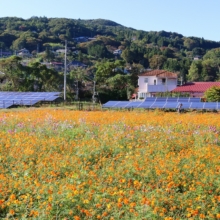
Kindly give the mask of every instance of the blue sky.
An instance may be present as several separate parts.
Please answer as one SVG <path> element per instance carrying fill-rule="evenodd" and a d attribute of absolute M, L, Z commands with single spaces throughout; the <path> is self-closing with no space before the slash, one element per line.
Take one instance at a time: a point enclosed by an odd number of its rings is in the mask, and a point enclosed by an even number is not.
<path fill-rule="evenodd" d="M 185 36 L 189 36 L 202 37 L 208 40 L 220 41 L 220 32 L 219 27 L 220 15 L 219 11 L 220 7 L 220 0 L 19 0 L 0 0 L 0 4 L 1 12 L 0 17 L 13 17 L 11 16 L 20 17 L 26 19 L 32 16 L 60 17 L 78 19 L 95 19 L 99 18 L 108 19 L 116 22 L 125 26 L 134 28 L 139 30 L 152 31 L 167 31 L 176 32 Z"/>

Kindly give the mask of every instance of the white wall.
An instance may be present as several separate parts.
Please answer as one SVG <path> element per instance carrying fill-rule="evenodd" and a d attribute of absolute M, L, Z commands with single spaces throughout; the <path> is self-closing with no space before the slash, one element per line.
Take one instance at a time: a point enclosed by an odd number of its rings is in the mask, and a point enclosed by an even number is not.
<path fill-rule="evenodd" d="M 139 88 L 139 92 L 144 91 L 142 92 L 147 92 L 147 86 L 150 85 L 154 85 L 154 81 L 155 79 L 157 84 L 157 77 L 155 76 L 139 76 L 138 82 Z M 146 83 L 144 82 L 145 78 L 148 78 L 148 83 Z"/>
<path fill-rule="evenodd" d="M 138 82 L 139 88 L 139 92 L 147 92 L 145 93 L 152 92 L 163 92 L 170 91 L 176 88 L 177 84 L 177 79 L 170 78 L 167 78 L 167 81 L 164 85 L 162 82 L 162 78 L 158 78 L 155 76 L 139 76 Z M 148 83 L 145 83 L 145 78 L 148 78 Z M 154 84 L 154 80 L 156 80 L 156 85 Z"/>

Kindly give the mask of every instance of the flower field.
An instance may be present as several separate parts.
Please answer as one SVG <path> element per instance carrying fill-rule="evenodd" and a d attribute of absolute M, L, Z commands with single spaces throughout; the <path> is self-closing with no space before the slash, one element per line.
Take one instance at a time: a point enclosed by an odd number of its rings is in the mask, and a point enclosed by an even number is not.
<path fill-rule="evenodd" d="M 31 109 L 18 111 L 0 111 L 0 139 L 0 219 L 38 219 L 43 220 L 54 219 L 113 219 L 138 219 L 142 220 L 153 219 L 220 219 L 220 113 L 189 113 L 183 114 L 159 112 L 129 112 L 99 111 L 93 112 L 49 109 Z"/>

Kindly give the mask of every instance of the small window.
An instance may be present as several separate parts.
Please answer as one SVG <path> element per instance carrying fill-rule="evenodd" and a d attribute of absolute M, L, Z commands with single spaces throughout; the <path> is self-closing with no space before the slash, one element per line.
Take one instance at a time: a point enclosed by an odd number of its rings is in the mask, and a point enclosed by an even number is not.
<path fill-rule="evenodd" d="M 165 85 L 166 83 L 166 78 L 162 78 L 162 84 Z"/>
<path fill-rule="evenodd" d="M 144 81 L 146 83 L 148 83 L 148 78 L 145 78 Z"/>
<path fill-rule="evenodd" d="M 154 81 L 154 85 L 156 85 L 156 78 Z"/>

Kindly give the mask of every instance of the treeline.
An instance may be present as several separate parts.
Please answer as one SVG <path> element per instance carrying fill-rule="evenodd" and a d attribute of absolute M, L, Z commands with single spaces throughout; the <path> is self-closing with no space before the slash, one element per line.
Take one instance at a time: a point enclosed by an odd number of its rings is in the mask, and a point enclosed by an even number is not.
<path fill-rule="evenodd" d="M 118 89 L 115 82 L 120 82 L 125 75 L 125 69 L 133 73 L 133 80 L 137 80 L 137 75 L 148 68 L 155 69 L 163 69 L 178 73 L 179 78 L 184 82 L 191 81 L 214 81 L 219 80 L 220 66 L 220 42 L 212 41 L 196 37 L 186 37 L 177 33 L 162 31 L 158 32 L 137 30 L 125 27 L 115 22 L 103 19 L 89 20 L 59 18 L 35 17 L 28 19 L 9 17 L 0 18 L 0 49 L 5 51 L 9 50 L 13 51 L 17 51 L 23 48 L 28 49 L 33 55 L 31 63 L 43 61 L 63 61 L 63 56 L 54 56 L 53 52 L 57 49 L 64 48 L 64 41 L 68 40 L 68 61 L 76 60 L 80 61 L 87 65 L 87 74 L 95 80 L 97 77 L 97 88 L 104 90 L 108 88 L 116 91 Z M 122 94 L 128 94 L 128 88 L 136 88 L 137 82 L 127 83 L 131 80 L 126 78 Z M 108 67 L 113 65 L 115 69 L 119 70 L 115 66 L 116 61 L 120 62 L 120 70 L 110 74 Z M 109 73 L 103 74 L 101 82 L 99 82 L 100 69 Z M 121 55 L 114 55 L 113 53 L 117 48 L 122 51 Z M 75 39 L 83 36 L 91 40 L 79 41 Z M 119 76 L 113 79 L 118 73 Z M 44 55 L 39 54 L 44 52 Z M 106 85 L 105 89 L 103 85 Z"/>

